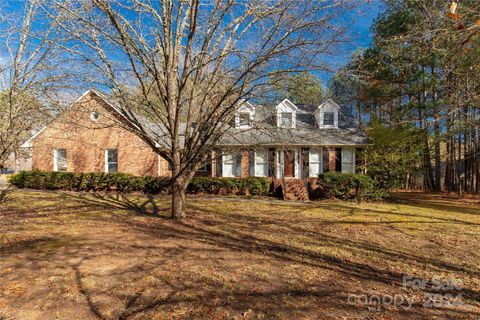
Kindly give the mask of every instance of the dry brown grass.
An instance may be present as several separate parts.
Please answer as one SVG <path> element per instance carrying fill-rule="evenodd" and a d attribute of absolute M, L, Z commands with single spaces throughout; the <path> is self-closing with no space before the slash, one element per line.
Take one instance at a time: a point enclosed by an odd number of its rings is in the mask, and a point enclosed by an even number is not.
<path fill-rule="evenodd" d="M 392 203 L 357 204 L 336 201 L 301 203 L 264 200 L 189 198 L 190 217 L 181 223 L 167 219 L 169 198 L 157 198 L 53 192 L 15 191 L 0 208 L 0 319 L 167 319 L 434 319 L 480 319 L 480 251 L 480 206 L 478 201 L 412 194 L 398 195 Z M 401 287 L 404 274 L 428 281 L 433 278 L 463 280 L 463 287 L 459 290 L 439 293 L 462 294 L 462 304 L 458 306 L 427 308 L 423 306 L 426 291 Z M 349 295 L 365 295 L 370 297 L 396 295 L 413 301 L 412 309 L 405 310 L 406 305 L 348 303 Z"/>

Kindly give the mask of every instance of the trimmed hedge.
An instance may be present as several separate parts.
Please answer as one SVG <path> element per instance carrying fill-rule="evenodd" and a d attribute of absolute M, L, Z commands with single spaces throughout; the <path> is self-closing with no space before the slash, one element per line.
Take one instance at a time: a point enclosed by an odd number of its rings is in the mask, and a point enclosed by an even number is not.
<path fill-rule="evenodd" d="M 360 201 L 365 200 L 380 200 L 387 195 L 382 191 L 375 188 L 374 181 L 367 175 L 333 172 L 325 173 L 319 175 L 318 185 L 321 198 L 334 198 L 344 200 L 356 200 Z"/>
<path fill-rule="evenodd" d="M 264 195 L 269 193 L 271 183 L 268 179 L 257 177 L 235 178 L 224 178 L 202 177 L 194 177 L 187 188 L 188 193 L 224 194 L 241 195 Z"/>
<path fill-rule="evenodd" d="M 61 172 L 27 171 L 23 171 L 10 177 L 9 182 L 17 188 L 24 188 L 48 190 L 91 191 L 113 191 L 125 193 L 132 192 L 142 192 L 148 194 L 156 194 L 170 191 L 169 179 L 165 177 L 154 177 L 150 176 L 140 177 L 123 173 L 83 173 Z M 258 195 L 268 194 L 270 188 L 270 181 L 265 178 L 252 177 L 242 178 L 223 178 L 201 177 L 194 177 L 186 190 L 190 193 L 225 194 Z"/>
<path fill-rule="evenodd" d="M 18 188 L 25 188 L 49 190 L 91 191 L 115 191 L 125 193 L 131 192 L 160 193 L 168 187 L 168 179 L 161 177 L 138 177 L 133 175 L 122 173 L 83 173 L 61 172 L 23 171 L 10 177 L 9 182 Z"/>

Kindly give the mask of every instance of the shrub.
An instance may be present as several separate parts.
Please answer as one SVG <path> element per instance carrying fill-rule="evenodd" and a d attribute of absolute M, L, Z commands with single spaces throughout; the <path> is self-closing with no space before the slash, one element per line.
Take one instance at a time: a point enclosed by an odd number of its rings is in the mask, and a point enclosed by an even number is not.
<path fill-rule="evenodd" d="M 122 173 L 83 173 L 61 172 L 24 171 L 12 176 L 9 180 L 10 184 L 20 188 L 55 190 L 90 191 L 104 191 L 131 192 L 142 191 L 146 193 L 158 193 L 165 188 L 166 184 L 161 182 L 166 180 L 165 178 L 149 177 L 138 177 L 133 175 Z"/>
<path fill-rule="evenodd" d="M 171 180 L 165 177 L 159 177 L 147 176 L 145 177 L 144 178 L 144 185 L 143 192 L 147 194 L 155 194 L 164 193 L 169 191 L 169 181 Z"/>
<path fill-rule="evenodd" d="M 386 196 L 384 192 L 379 190 L 374 186 L 374 182 L 369 176 L 358 174 L 341 173 L 333 172 L 320 174 L 318 182 L 320 196 L 324 198 L 335 198 L 343 200 L 379 200 Z"/>
<path fill-rule="evenodd" d="M 10 177 L 9 183 L 19 188 L 55 190 L 88 191 L 103 191 L 132 192 L 141 191 L 147 194 L 157 194 L 169 191 L 169 179 L 164 177 L 155 177 L 149 176 L 143 177 L 139 177 L 123 173 L 84 173 L 29 171 L 23 171 Z M 190 183 L 187 190 L 191 193 L 226 194 L 257 195 L 261 195 L 268 194 L 270 187 L 270 181 L 265 178 L 254 177 L 242 178 L 223 178 L 201 177 L 194 177 Z"/>
<path fill-rule="evenodd" d="M 263 195 L 268 193 L 270 189 L 270 181 L 265 178 L 256 177 L 238 178 L 224 178 L 202 177 L 194 177 L 191 181 L 187 189 L 188 193 L 226 194 L 255 195 Z"/>

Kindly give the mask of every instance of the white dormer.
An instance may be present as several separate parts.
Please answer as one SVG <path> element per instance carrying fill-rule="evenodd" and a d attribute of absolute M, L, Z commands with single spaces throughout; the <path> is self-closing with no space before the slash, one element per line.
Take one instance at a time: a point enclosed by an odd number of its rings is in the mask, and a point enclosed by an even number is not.
<path fill-rule="evenodd" d="M 251 128 L 255 113 L 255 108 L 252 104 L 247 101 L 243 101 L 241 105 L 238 109 L 235 115 L 235 127 L 238 128 L 244 129 Z"/>
<path fill-rule="evenodd" d="M 315 110 L 314 115 L 317 124 L 319 128 L 338 128 L 338 122 L 340 107 L 338 104 L 331 100 L 327 100 L 327 101 L 323 103 Z"/>
<path fill-rule="evenodd" d="M 288 99 L 284 99 L 280 104 L 276 106 L 276 117 L 277 125 L 278 127 L 289 128 L 296 128 L 296 112 L 298 108 L 290 101 Z"/>

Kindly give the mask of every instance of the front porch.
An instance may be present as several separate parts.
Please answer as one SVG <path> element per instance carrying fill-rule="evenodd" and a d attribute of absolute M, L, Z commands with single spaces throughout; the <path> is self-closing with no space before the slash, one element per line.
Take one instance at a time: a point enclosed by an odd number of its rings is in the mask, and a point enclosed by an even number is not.
<path fill-rule="evenodd" d="M 196 176 L 227 177 L 262 177 L 269 178 L 272 182 L 273 192 L 279 197 L 292 200 L 308 200 L 316 185 L 319 174 L 327 172 L 358 173 L 360 169 L 358 153 L 359 149 L 352 147 L 324 147 L 320 146 L 309 148 L 305 147 L 291 148 L 260 148 L 252 150 L 239 149 L 213 152 L 210 161 L 196 173 Z"/>
<path fill-rule="evenodd" d="M 317 178 L 321 173 L 328 172 L 357 173 L 359 169 L 357 153 L 358 149 L 351 147 L 320 147 L 310 148 L 301 147 L 297 148 L 269 148 L 249 150 L 240 150 L 218 151 L 212 154 L 211 163 L 207 164 L 200 173 L 199 175 L 217 177 L 269 177 L 273 179 L 296 179 Z"/>

